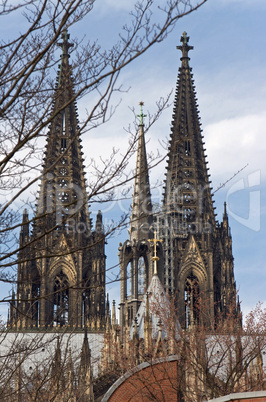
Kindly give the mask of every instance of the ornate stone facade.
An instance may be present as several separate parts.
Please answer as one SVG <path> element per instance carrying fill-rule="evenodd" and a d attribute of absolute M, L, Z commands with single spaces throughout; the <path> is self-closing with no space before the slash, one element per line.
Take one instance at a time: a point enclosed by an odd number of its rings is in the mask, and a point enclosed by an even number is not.
<path fill-rule="evenodd" d="M 177 81 L 166 173 L 163 202 L 159 213 L 152 213 L 150 189 L 144 135 L 143 114 L 141 109 L 139 132 L 139 140 L 133 197 L 129 240 L 119 247 L 121 274 L 121 287 L 120 322 L 123 329 L 126 323 L 130 326 L 136 315 L 143 296 L 140 285 L 143 281 L 142 288 L 147 290 L 152 277 L 151 253 L 149 240 L 153 237 L 155 227 L 162 241 L 157 246 L 159 258 L 158 274 L 166 292 L 174 297 L 180 321 L 183 327 L 188 327 L 198 321 L 199 300 L 203 298 L 208 310 L 208 324 L 213 326 L 218 315 L 225 314 L 229 305 L 239 311 L 240 306 L 236 299 L 236 286 L 234 276 L 231 233 L 225 204 L 223 220 L 220 224 L 216 219 L 211 183 L 209 177 L 200 120 L 192 71 L 189 62 L 188 51 L 194 48 L 188 45 L 189 38 L 185 32 L 181 38 L 182 45 L 176 48 L 182 51 L 181 64 Z M 147 228 L 145 233 L 141 228 Z M 128 310 L 125 312 L 125 302 Z"/>
<path fill-rule="evenodd" d="M 17 293 L 13 298 L 10 314 L 9 326 L 18 330 L 25 329 L 66 326 L 72 328 L 104 329 L 105 323 L 105 271 L 104 236 L 101 212 L 98 213 L 95 228 L 93 229 L 88 206 L 80 134 L 74 92 L 71 67 L 69 63 L 69 36 L 65 30 L 61 44 L 62 52 L 53 104 L 50 127 L 48 133 L 40 188 L 35 215 L 30 223 L 27 211 L 23 213 L 23 223 L 20 236 L 20 244 Z"/>

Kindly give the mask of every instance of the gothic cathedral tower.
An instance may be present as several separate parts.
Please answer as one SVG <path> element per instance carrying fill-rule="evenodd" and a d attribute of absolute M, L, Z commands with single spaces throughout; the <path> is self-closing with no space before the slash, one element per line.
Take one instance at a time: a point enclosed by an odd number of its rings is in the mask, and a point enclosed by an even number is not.
<path fill-rule="evenodd" d="M 189 62 L 188 52 L 194 48 L 188 44 L 189 38 L 185 32 L 181 38 L 182 45 L 177 47 L 182 53 L 177 83 L 167 165 L 163 202 L 160 213 L 155 215 L 145 205 L 151 205 L 151 199 L 142 118 L 139 128 L 139 140 L 130 226 L 130 239 L 120 246 L 121 288 L 121 300 L 120 311 L 122 329 L 125 324 L 131 325 L 136 316 L 141 299 L 140 287 L 142 282 L 140 278 L 144 277 L 144 286 L 147 290 L 152 277 L 151 252 L 148 239 L 154 237 L 153 227 L 157 229 L 161 243 L 157 246 L 160 256 L 158 274 L 166 293 L 175 298 L 179 321 L 186 328 L 200 321 L 200 301 L 204 301 L 204 311 L 209 325 L 214 325 L 216 319 L 228 311 L 229 305 L 236 313 L 240 310 L 239 302 L 236 302 L 236 286 L 234 276 L 232 249 L 232 242 L 225 203 L 223 220 L 220 224 L 216 219 L 215 209 L 213 205 L 211 184 L 209 177 L 202 133 L 192 72 Z M 143 276 L 139 257 L 144 257 L 144 274 Z M 146 232 L 141 231 L 141 227 L 147 227 Z M 132 284 L 128 291 L 128 283 Z"/>
<path fill-rule="evenodd" d="M 20 237 L 20 251 L 19 256 L 17 294 L 11 306 L 9 325 L 18 329 L 44 328 L 50 326 L 56 327 L 67 326 L 73 328 L 103 329 L 105 322 L 105 268 L 104 237 L 101 212 L 98 213 L 95 230 L 93 230 L 88 206 L 84 173 L 84 168 L 81 147 L 80 131 L 78 123 L 72 75 L 72 69 L 69 63 L 69 48 L 74 45 L 68 42 L 69 36 L 64 30 L 61 44 L 62 52 L 53 104 L 52 116 L 48 134 L 43 167 L 43 172 L 37 204 L 37 209 L 33 222 L 31 234 L 28 213 L 24 210 L 22 227 Z"/>
<path fill-rule="evenodd" d="M 177 47 L 182 53 L 177 83 L 169 148 L 162 212 L 159 222 L 160 237 L 162 238 L 165 256 L 164 275 L 164 286 L 170 293 L 175 295 L 180 319 L 185 328 L 199 320 L 199 300 L 204 299 L 204 309 L 208 311 L 208 320 L 212 325 L 219 312 L 224 313 L 229 305 L 236 307 L 236 287 L 234 278 L 232 248 L 232 241 L 228 224 L 228 218 L 225 204 L 223 222 L 219 223 L 216 219 L 212 197 L 212 189 L 209 177 L 207 164 L 194 84 L 192 70 L 189 64 L 188 52 L 194 48 L 188 44 L 189 38 L 185 32 L 181 38 L 182 45 Z"/>

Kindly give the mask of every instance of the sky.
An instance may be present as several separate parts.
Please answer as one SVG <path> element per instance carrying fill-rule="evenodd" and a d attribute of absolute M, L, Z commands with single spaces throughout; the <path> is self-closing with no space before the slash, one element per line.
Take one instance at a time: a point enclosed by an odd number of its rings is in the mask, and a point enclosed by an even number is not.
<path fill-rule="evenodd" d="M 165 41 L 155 46 L 144 55 L 126 68 L 120 76 L 119 82 L 128 92 L 116 94 L 113 103 L 121 102 L 115 114 L 111 120 L 83 137 L 84 153 L 88 165 L 91 157 L 107 157 L 114 145 L 122 154 L 128 144 L 128 135 L 125 128 L 135 120 L 130 108 L 138 109 L 139 100 L 144 102 L 144 112 L 154 112 L 156 108 L 156 101 L 165 96 L 175 88 L 181 54 L 176 48 L 184 31 L 190 36 L 190 45 L 195 47 L 190 53 L 190 65 L 193 70 L 207 157 L 209 164 L 217 216 L 218 221 L 222 219 L 224 200 L 228 205 L 229 221 L 232 233 L 236 283 L 244 314 L 254 307 L 258 301 L 266 302 L 266 249 L 265 245 L 266 231 L 266 174 L 265 167 L 266 145 L 266 66 L 266 30 L 265 26 L 266 10 L 266 0 L 210 0 L 198 10 L 179 20 Z M 118 39 L 119 28 L 128 20 L 130 8 L 134 1 L 112 0 L 96 1 L 92 13 L 70 30 L 70 36 L 80 38 L 84 36 L 107 46 Z M 160 152 L 163 156 L 165 151 L 161 144 L 170 135 L 172 104 L 146 134 L 148 152 Z M 153 202 L 160 202 L 162 198 L 162 189 L 156 184 L 165 177 L 165 161 L 151 171 L 150 178 L 153 189 Z M 106 246 L 107 268 L 118 263 L 117 251 L 119 243 L 126 239 L 127 234 L 124 232 L 113 237 Z M 118 218 L 120 211 L 128 211 L 129 201 L 114 205 L 103 206 L 102 210 L 105 223 Z M 120 294 L 119 283 L 113 283 L 106 286 L 111 298 L 119 302 Z M 81 116 L 90 100 L 81 100 L 78 104 L 79 112 Z M 93 218 L 99 207 L 92 205 L 91 209 Z M 113 278 L 112 273 L 108 273 L 108 279 Z M 90 169 L 86 177 L 90 181 Z M 133 169 L 135 161 L 131 161 Z"/>
<path fill-rule="evenodd" d="M 265 27 L 266 5 L 265 1 L 225 0 L 210 0 L 197 11 L 179 20 L 174 30 L 165 41 L 151 50 L 123 73 L 121 80 L 125 87 L 130 87 L 129 92 L 123 96 L 122 102 L 115 116 L 108 126 L 101 128 L 106 148 L 109 140 L 110 148 L 114 141 L 113 132 L 120 147 L 126 140 L 123 128 L 133 121 L 129 106 L 137 109 L 139 100 L 144 101 L 146 110 L 155 111 L 155 101 L 175 88 L 178 69 L 180 65 L 180 53 L 176 48 L 184 31 L 190 36 L 190 45 L 195 47 L 190 53 L 190 64 L 193 70 L 207 157 L 210 169 L 217 216 L 218 221 L 222 219 L 224 200 L 228 205 L 229 220 L 232 232 L 235 277 L 244 314 L 255 306 L 258 301 L 266 302 L 266 284 L 265 211 L 265 195 L 266 173 L 265 169 L 266 141 L 265 131 L 266 123 L 266 55 L 264 51 L 266 43 L 266 31 Z M 172 107 L 170 107 L 146 135 L 148 152 L 157 149 L 163 154 L 159 141 L 169 136 L 171 124 Z M 151 172 L 151 184 L 164 177 L 165 161 Z M 114 260 L 113 249 L 115 241 L 107 246 L 107 266 L 111 266 Z M 108 288 L 111 297 L 119 301 L 119 285 L 111 284 Z M 160 188 L 153 191 L 153 201 L 160 202 L 161 198 Z M 120 8 L 117 3 L 117 15 L 124 14 L 123 1 Z M 96 147 L 99 140 L 96 135 L 92 143 Z M 217 189 L 228 181 L 223 188 Z M 116 239 L 121 242 L 121 236 Z"/>

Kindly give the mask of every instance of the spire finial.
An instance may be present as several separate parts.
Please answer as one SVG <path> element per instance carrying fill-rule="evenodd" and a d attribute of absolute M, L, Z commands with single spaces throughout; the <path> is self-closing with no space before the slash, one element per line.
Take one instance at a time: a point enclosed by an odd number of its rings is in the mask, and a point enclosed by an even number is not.
<path fill-rule="evenodd" d="M 62 42 L 58 43 L 58 46 L 62 48 L 62 53 L 61 58 L 68 57 L 69 57 L 68 50 L 70 48 L 74 46 L 74 44 L 69 42 L 70 35 L 68 33 L 66 27 L 63 31 L 61 36 Z"/>
<path fill-rule="evenodd" d="M 139 125 L 141 125 L 142 127 L 143 123 L 143 118 L 147 116 L 148 115 L 144 115 L 143 113 L 143 109 L 142 107 L 144 106 L 144 102 L 140 101 L 139 103 L 140 107 L 140 114 L 136 116 L 140 118 L 140 120 Z"/>
<path fill-rule="evenodd" d="M 162 240 L 158 239 L 157 238 L 157 232 L 158 231 L 154 230 L 154 237 L 153 239 L 149 239 L 149 242 L 153 243 L 154 249 L 154 257 L 153 255 L 152 259 L 154 262 L 154 275 L 157 275 L 157 262 L 159 261 L 159 257 L 157 255 L 157 244 L 158 242 L 162 242 Z"/>
<path fill-rule="evenodd" d="M 228 203 L 224 202 L 224 216 L 227 216 L 227 204 Z"/>
<path fill-rule="evenodd" d="M 182 56 L 181 60 L 186 59 L 188 59 L 189 61 L 188 52 L 194 48 L 193 46 L 188 45 L 189 39 L 189 37 L 185 31 L 181 37 L 180 42 L 181 40 L 182 44 L 181 46 L 177 46 L 176 48 L 182 51 Z"/>

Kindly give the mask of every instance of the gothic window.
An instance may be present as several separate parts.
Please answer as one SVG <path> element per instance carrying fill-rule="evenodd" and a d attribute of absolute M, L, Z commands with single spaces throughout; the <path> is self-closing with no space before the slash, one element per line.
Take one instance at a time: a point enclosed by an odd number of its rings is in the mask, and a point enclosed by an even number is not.
<path fill-rule="evenodd" d="M 62 271 L 54 278 L 54 301 L 53 305 L 54 323 L 55 326 L 62 326 L 68 324 L 69 314 L 69 285 L 68 280 L 66 275 Z"/>
<path fill-rule="evenodd" d="M 32 297 L 34 301 L 32 305 L 32 316 L 33 320 L 36 324 L 36 326 L 38 326 L 39 320 L 39 310 L 40 304 L 39 306 L 40 294 L 40 290 L 39 281 L 38 283 L 34 283 L 32 286 Z"/>
<path fill-rule="evenodd" d="M 66 127 L 65 120 L 66 120 L 65 111 L 63 111 L 63 120 L 62 125 L 63 123 L 62 130 L 63 135 L 65 135 L 65 125 Z"/>
<path fill-rule="evenodd" d="M 185 313 L 185 322 L 186 328 L 190 327 L 193 323 L 198 323 L 199 319 L 199 282 L 197 277 L 192 273 L 186 278 L 184 289 L 184 293 Z"/>
<path fill-rule="evenodd" d="M 191 156 L 191 152 L 190 141 L 186 141 L 184 142 L 185 148 L 185 156 Z"/>
<path fill-rule="evenodd" d="M 146 277 L 145 262 L 143 257 L 140 257 L 138 261 L 138 292 L 140 295 L 144 295 L 146 286 Z"/>
<path fill-rule="evenodd" d="M 195 216 L 195 209 L 191 208 L 190 208 L 185 207 L 184 209 L 183 207 L 183 220 L 188 222 L 192 222 L 194 220 Z"/>
<path fill-rule="evenodd" d="M 67 164 L 68 161 L 67 158 L 63 158 L 63 156 L 60 160 L 61 164 L 63 165 Z"/>
<path fill-rule="evenodd" d="M 68 187 L 68 181 L 67 180 L 63 178 L 64 179 L 60 179 L 59 182 L 59 186 L 62 187 Z"/>
<path fill-rule="evenodd" d="M 65 150 L 67 146 L 66 138 L 62 138 L 61 141 L 61 146 L 60 151 L 62 154 Z"/>
<path fill-rule="evenodd" d="M 185 181 L 183 185 L 185 189 L 192 190 L 193 192 L 193 186 L 188 180 L 186 183 Z"/>
<path fill-rule="evenodd" d="M 193 194 L 192 194 L 186 193 L 188 194 L 183 194 L 183 199 L 184 203 L 188 204 L 189 203 L 193 202 L 194 198 Z"/>
<path fill-rule="evenodd" d="M 130 300 L 132 295 L 132 264 L 130 261 L 127 266 L 127 296 L 128 300 Z"/>
<path fill-rule="evenodd" d="M 59 171 L 60 175 L 64 176 L 68 174 L 68 170 L 64 167 L 60 168 Z"/>
<path fill-rule="evenodd" d="M 69 193 L 65 191 L 59 191 L 58 194 L 58 200 L 62 202 L 63 203 L 65 203 L 69 202 Z"/>

